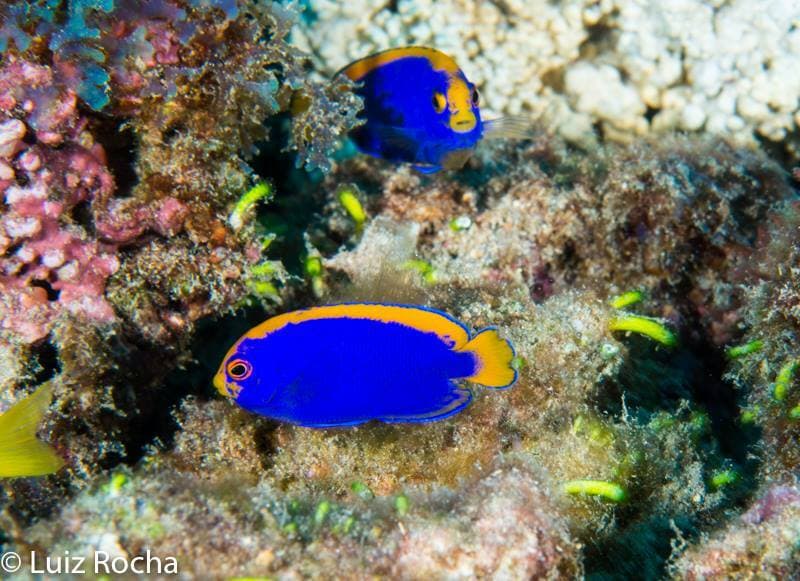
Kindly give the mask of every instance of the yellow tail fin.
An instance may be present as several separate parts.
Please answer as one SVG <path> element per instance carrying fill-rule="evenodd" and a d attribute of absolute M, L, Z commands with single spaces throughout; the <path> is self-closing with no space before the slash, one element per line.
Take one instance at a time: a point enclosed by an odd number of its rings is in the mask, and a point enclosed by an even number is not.
<path fill-rule="evenodd" d="M 12 477 L 39 476 L 56 472 L 65 463 L 50 446 L 36 439 L 37 428 L 52 399 L 52 389 L 50 384 L 45 384 L 30 396 L 14 405 L 0 417 L 0 477 Z"/>
<path fill-rule="evenodd" d="M 466 378 L 470 381 L 489 387 L 498 388 L 510 387 L 516 380 L 517 376 L 516 372 L 511 365 L 514 355 L 514 351 L 510 343 L 500 337 L 496 329 L 489 328 L 480 332 L 465 345 L 460 352 L 473 352 L 478 362 L 478 369 L 473 376 Z"/>

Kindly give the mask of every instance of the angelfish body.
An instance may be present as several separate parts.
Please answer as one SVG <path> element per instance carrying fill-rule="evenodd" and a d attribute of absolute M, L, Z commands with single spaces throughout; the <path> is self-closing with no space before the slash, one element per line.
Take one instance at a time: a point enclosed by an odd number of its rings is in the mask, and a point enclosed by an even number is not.
<path fill-rule="evenodd" d="M 474 336 L 459 322 L 442 312 L 411 305 L 345 304 L 310 308 L 273 317 L 245 334 L 229 351 L 214 378 L 214 383 L 220 394 L 234 399 L 242 408 L 272 418 L 307 427 L 322 427 L 356 425 L 372 420 L 387 422 L 424 422 L 443 419 L 464 409 L 472 401 L 472 392 L 460 382 L 465 380 L 495 388 L 510 387 L 517 377 L 512 367 L 513 349 L 494 329 L 485 329 Z"/>
<path fill-rule="evenodd" d="M 481 119 L 478 92 L 452 58 L 433 48 L 411 46 L 387 50 L 353 62 L 338 73 L 357 83 L 356 93 L 364 100 L 364 108 L 360 115 L 364 123 L 351 132 L 351 137 L 362 152 L 391 161 L 411 163 L 419 170 L 427 173 L 443 169 L 456 169 L 464 164 L 484 132 L 484 124 Z"/>

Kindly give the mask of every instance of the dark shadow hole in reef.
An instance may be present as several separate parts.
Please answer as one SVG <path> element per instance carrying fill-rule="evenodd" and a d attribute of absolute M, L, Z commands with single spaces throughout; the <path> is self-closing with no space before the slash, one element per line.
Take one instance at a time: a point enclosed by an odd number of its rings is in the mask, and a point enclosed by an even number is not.
<path fill-rule="evenodd" d="M 670 550 L 670 541 L 676 536 L 671 522 L 683 532 L 691 526 L 691 521 L 684 516 L 656 516 L 645 522 L 640 522 L 630 526 L 622 534 L 614 535 L 600 543 L 587 543 L 584 554 L 585 578 L 589 581 L 645 581 L 667 578 L 664 569 Z M 663 546 L 668 547 L 664 556 Z"/>
<path fill-rule="evenodd" d="M 25 172 L 15 172 L 15 182 L 17 186 L 23 188 L 28 186 L 30 182 L 29 178 Z"/>
<path fill-rule="evenodd" d="M 33 373 L 32 384 L 39 385 L 51 379 L 61 371 L 61 367 L 58 356 L 58 351 L 50 339 L 40 343 L 33 348 L 33 352 L 36 362 L 36 367 Z"/>
<path fill-rule="evenodd" d="M 181 124 L 175 124 L 167 127 L 162 133 L 162 140 L 164 144 L 169 144 L 173 141 L 184 132 L 186 131 L 185 127 Z"/>
<path fill-rule="evenodd" d="M 670 350 L 656 346 L 652 341 L 635 336 L 626 339 L 630 351 L 617 381 L 607 384 L 598 402 L 600 410 L 619 418 L 624 412 L 644 426 L 660 412 L 667 412 L 697 425 L 697 447 L 706 460 L 704 477 L 709 480 L 713 471 L 732 466 L 740 476 L 740 481 L 725 490 L 725 501 L 711 512 L 718 514 L 745 506 L 755 486 L 758 463 L 753 459 L 758 440 L 757 430 L 742 426 L 739 421 L 739 395 L 723 377 L 726 363 L 724 353 L 709 341 L 700 328 L 688 329 L 680 339 L 678 348 Z M 587 579 L 645 579 L 662 578 L 672 550 L 671 542 L 675 537 L 672 520 L 687 539 L 704 532 L 703 523 L 719 520 L 708 518 L 708 513 L 698 516 L 689 509 L 671 514 L 640 514 L 635 499 L 631 498 L 626 506 L 621 506 L 616 516 L 617 533 L 587 544 L 585 563 Z"/>
<path fill-rule="evenodd" d="M 34 131 L 26 131 L 22 138 L 23 143 L 29 146 L 33 146 L 37 144 L 38 140 Z"/>
<path fill-rule="evenodd" d="M 645 112 L 645 118 L 649 125 L 651 124 L 656 115 L 661 111 L 661 109 L 648 106 Z"/>
<path fill-rule="evenodd" d="M 260 224 L 268 231 L 277 235 L 268 252 L 271 258 L 280 259 L 291 274 L 302 275 L 306 253 L 304 233 L 308 231 L 313 238 L 314 229 L 322 229 L 324 224 L 322 213 L 326 200 L 318 187 L 323 175 L 318 171 L 309 172 L 296 166 L 297 154 L 286 149 L 289 143 L 290 119 L 287 114 L 272 116 L 265 125 L 269 133 L 268 141 L 258 143 L 259 154 L 249 161 L 257 175 L 268 176 L 275 193 L 273 200 L 261 208 L 258 217 Z M 339 246 L 334 242 L 330 252 Z M 324 253 L 327 249 L 317 248 Z"/>
<path fill-rule="evenodd" d="M 89 201 L 84 200 L 76 204 L 70 211 L 70 217 L 74 223 L 83 227 L 86 231 L 88 235 L 93 236 L 95 235 L 94 219 L 92 213 L 91 205 Z"/>
<path fill-rule="evenodd" d="M 595 24 L 588 27 L 588 36 L 579 47 L 580 58 L 591 59 L 601 53 L 613 50 L 616 39 L 618 34 L 613 23 L 614 19 L 618 16 L 618 11 L 614 10 L 613 12 L 605 16 Z"/>
<path fill-rule="evenodd" d="M 561 94 L 565 93 L 566 89 L 565 85 L 566 67 L 562 66 L 558 66 L 547 70 L 541 76 L 542 84 L 550 88 L 555 92 Z"/>
<path fill-rule="evenodd" d="M 35 279 L 30 282 L 32 287 L 41 288 L 46 292 L 48 301 L 53 302 L 58 300 L 60 292 L 52 287 L 49 281 L 41 279 Z"/>
<path fill-rule="evenodd" d="M 800 130 L 791 131 L 781 142 L 772 141 L 757 133 L 753 133 L 759 144 L 760 148 L 773 160 L 779 163 L 787 172 L 791 172 L 792 168 L 797 165 L 795 161 L 796 155 L 791 152 L 785 144 L 796 142 L 800 137 Z"/>
<path fill-rule="evenodd" d="M 122 198 L 130 197 L 139 180 L 136 172 L 137 152 L 138 147 L 133 129 L 122 124 L 118 120 L 109 118 L 105 120 L 101 118 L 93 128 L 94 137 L 104 148 L 107 160 L 107 164 L 114 178 L 116 189 L 113 197 Z"/>
<path fill-rule="evenodd" d="M 202 401 L 208 401 L 219 397 L 212 384 L 212 379 L 229 348 L 242 334 L 265 319 L 266 315 L 262 309 L 248 308 L 234 315 L 214 320 L 203 320 L 198 323 L 190 348 L 192 359 L 182 367 L 169 374 L 161 385 L 155 387 L 148 395 L 147 410 L 142 409 L 142 402 L 138 402 L 141 413 L 131 422 L 126 443 L 127 456 L 122 461 L 131 465 L 137 463 L 152 446 L 165 449 L 172 447 L 179 426 L 175 415 L 184 399 L 191 395 Z"/>
<path fill-rule="evenodd" d="M 7 544 L 9 544 L 13 539 L 5 533 L 1 528 L 0 530 L 0 552 L 4 552 Z M 5 504 L 5 494 L 1 494 L 4 491 L 0 490 L 0 494 L 3 496 L 0 496 L 0 505 Z"/>

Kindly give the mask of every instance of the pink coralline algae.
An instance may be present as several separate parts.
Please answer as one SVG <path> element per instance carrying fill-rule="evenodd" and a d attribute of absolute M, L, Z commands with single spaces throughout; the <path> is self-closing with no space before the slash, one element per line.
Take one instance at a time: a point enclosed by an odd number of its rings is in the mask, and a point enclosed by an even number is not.
<path fill-rule="evenodd" d="M 104 297 L 106 279 L 120 267 L 115 248 L 94 239 L 80 222 L 80 208 L 94 199 L 111 195 L 116 185 L 107 168 L 103 148 L 93 140 L 76 108 L 77 98 L 73 92 L 55 87 L 50 68 L 12 59 L 0 72 L 0 191 L 5 203 L 0 222 L 0 326 L 13 332 L 26 342 L 34 342 L 46 336 L 59 313 L 67 312 L 100 323 L 114 321 L 114 311 Z"/>
<path fill-rule="evenodd" d="M 760 499 L 742 516 L 742 520 L 748 524 L 757 525 L 773 519 L 776 515 L 780 515 L 788 507 L 793 506 L 800 507 L 800 491 L 796 488 L 788 486 L 775 486 L 767 491 L 767 493 Z"/>
<path fill-rule="evenodd" d="M 705 579 L 797 579 L 800 572 L 797 538 L 800 533 L 800 492 L 795 484 L 774 485 L 739 519 L 730 523 L 727 527 L 691 546 L 671 566 L 673 578 L 694 580 Z"/>
<path fill-rule="evenodd" d="M 189 211 L 186 205 L 173 197 L 168 197 L 148 205 L 142 205 L 137 200 L 115 199 L 109 200 L 106 206 L 105 201 L 96 203 L 96 225 L 98 235 L 104 240 L 119 243 L 124 243 L 132 241 L 148 231 L 152 231 L 164 236 L 170 236 L 176 234 L 182 230 L 184 221 Z M 101 214 L 97 210 L 105 205 Z"/>
<path fill-rule="evenodd" d="M 118 245 L 129 243 L 148 231 L 167 236 L 181 232 L 188 209 L 178 200 L 170 196 L 147 204 L 114 198 L 115 181 L 107 166 L 103 147 L 94 141 L 86 120 L 77 110 L 78 98 L 72 90 L 59 85 L 51 68 L 12 58 L 0 71 L 0 189 L 6 205 L 0 219 L 0 328 L 12 331 L 26 342 L 35 342 L 46 336 L 57 316 L 64 311 L 100 324 L 115 321 L 114 311 L 105 297 L 106 280 L 119 269 Z"/>

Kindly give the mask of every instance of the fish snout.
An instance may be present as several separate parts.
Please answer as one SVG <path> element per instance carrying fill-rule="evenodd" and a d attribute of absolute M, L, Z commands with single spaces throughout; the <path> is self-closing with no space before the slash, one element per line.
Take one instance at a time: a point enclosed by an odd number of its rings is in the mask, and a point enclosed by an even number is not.
<path fill-rule="evenodd" d="M 475 114 L 470 110 L 466 110 L 462 111 L 457 111 L 452 114 L 450 120 L 450 128 L 457 133 L 467 133 L 471 131 L 475 128 L 477 121 Z"/>
<path fill-rule="evenodd" d="M 216 389 L 222 396 L 227 397 L 231 397 L 231 394 L 226 385 L 224 374 L 222 371 L 216 373 L 213 379 L 213 384 Z"/>

